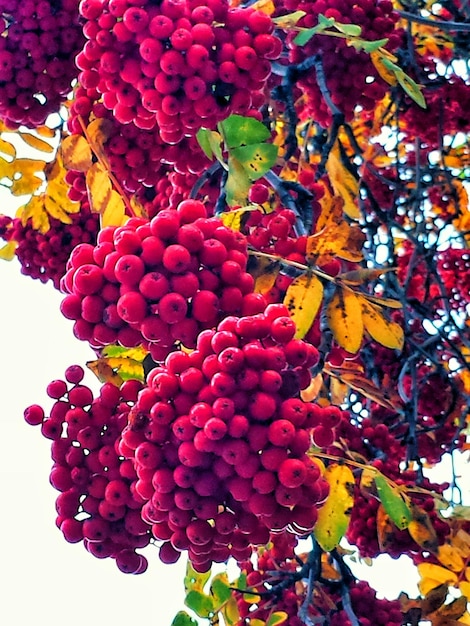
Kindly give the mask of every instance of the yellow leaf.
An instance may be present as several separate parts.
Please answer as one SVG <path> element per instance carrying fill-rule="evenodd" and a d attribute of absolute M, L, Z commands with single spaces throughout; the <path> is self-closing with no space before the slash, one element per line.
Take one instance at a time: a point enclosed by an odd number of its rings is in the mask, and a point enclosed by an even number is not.
<path fill-rule="evenodd" d="M 145 208 L 136 197 L 134 194 L 130 199 L 129 202 L 131 208 L 134 216 L 137 217 L 142 217 L 148 219 L 148 214 Z"/>
<path fill-rule="evenodd" d="M 56 130 L 45 125 L 41 126 L 39 126 L 34 129 L 37 134 L 43 137 L 49 138 L 53 138 L 56 134 Z"/>
<path fill-rule="evenodd" d="M 371 498 L 379 499 L 375 482 L 375 479 L 377 472 L 375 469 L 370 468 L 366 468 L 361 472 L 360 487 L 361 493 L 368 498 L 373 497 Z"/>
<path fill-rule="evenodd" d="M 271 260 L 260 258 L 261 263 L 257 269 L 256 274 L 253 274 L 251 268 L 249 270 L 255 279 L 254 292 L 263 294 L 269 291 L 273 287 L 280 272 L 280 262 Z M 263 272 L 258 271 L 262 268 Z"/>
<path fill-rule="evenodd" d="M 436 554 L 437 558 L 442 565 L 447 568 L 453 571 L 458 572 L 462 571 L 464 567 L 464 560 L 461 551 L 453 545 L 447 543 L 439 546 Z"/>
<path fill-rule="evenodd" d="M 408 530 L 413 540 L 421 547 L 435 554 L 439 547 L 437 535 L 427 512 L 423 509 L 413 504 L 411 508 L 412 514 L 412 519 L 409 523 Z"/>
<path fill-rule="evenodd" d="M 243 218 L 251 212 L 259 210 L 258 206 L 251 205 L 241 208 L 228 211 L 223 213 L 219 216 L 225 226 L 235 231 L 240 231 L 243 223 Z"/>
<path fill-rule="evenodd" d="M 464 596 L 468 599 L 470 598 L 470 582 L 464 581 L 460 581 L 459 584 L 459 588 Z"/>
<path fill-rule="evenodd" d="M 330 487 L 329 494 L 325 503 L 320 509 L 318 513 L 318 518 L 313 531 L 316 539 L 324 551 L 328 552 L 334 549 L 346 532 L 349 523 L 351 512 L 354 502 L 353 494 L 355 481 L 352 472 L 349 467 L 335 463 L 327 467 L 324 476 Z"/>
<path fill-rule="evenodd" d="M 435 581 L 439 584 L 429 588 L 433 588 L 441 584 L 454 585 L 458 582 L 458 578 L 455 573 L 439 565 L 426 562 L 417 565 L 418 572 L 422 580 L 420 583 L 427 579 Z M 427 595 L 427 592 L 422 591 L 423 595 Z"/>
<path fill-rule="evenodd" d="M 251 7 L 256 10 L 266 14 L 271 15 L 275 12 L 276 8 L 272 0 L 258 0 L 252 4 Z"/>
<path fill-rule="evenodd" d="M 14 158 L 16 157 L 16 151 L 15 147 L 11 143 L 4 139 L 0 137 L 0 152 Z M 2 176 L 4 175 L 3 168 L 2 170 Z"/>
<path fill-rule="evenodd" d="M 99 360 L 91 361 L 87 362 L 86 365 L 93 373 L 98 379 L 102 383 L 109 382 L 113 384 L 117 387 L 120 387 L 124 381 L 118 373 L 114 371 L 112 367 L 107 363 L 105 359 L 97 359 Z"/>
<path fill-rule="evenodd" d="M 90 167 L 86 174 L 86 183 L 91 212 L 103 214 L 110 201 L 111 197 L 112 187 L 108 172 L 104 170 L 101 164 L 97 162 Z"/>
<path fill-rule="evenodd" d="M 399 309 L 403 307 L 403 305 L 401 302 L 394 299 L 381 297 L 373 296 L 369 294 L 361 294 L 361 296 L 365 298 L 369 301 L 380 306 L 382 306 L 395 309 Z"/>
<path fill-rule="evenodd" d="M 72 220 L 68 214 L 62 208 L 60 199 L 58 196 L 54 196 L 53 190 L 48 188 L 47 193 L 44 194 L 44 207 L 48 214 L 52 217 L 59 220 L 65 224 L 71 224 Z"/>
<path fill-rule="evenodd" d="M 36 150 L 49 153 L 53 152 L 55 148 L 49 143 L 29 133 L 22 132 L 18 132 L 18 134 L 25 143 Z"/>
<path fill-rule="evenodd" d="M 337 288 L 332 298 L 327 307 L 326 314 L 329 326 L 338 345 L 350 353 L 356 353 L 362 344 L 363 330 L 362 312 L 360 301 L 354 292 L 346 289 Z"/>
<path fill-rule="evenodd" d="M 336 195 L 340 196 L 343 200 L 344 204 L 343 209 L 346 214 L 352 219 L 359 219 L 361 215 L 358 207 L 355 201 L 359 192 L 359 185 L 357 180 L 349 170 L 342 163 L 338 139 L 335 143 L 329 154 L 326 165 L 326 169 L 332 186 Z"/>
<path fill-rule="evenodd" d="M 390 271 L 395 271 L 396 268 L 370 269 L 362 268 L 361 269 L 349 271 L 336 276 L 336 281 L 352 286 L 359 286 L 369 281 L 378 279 L 383 274 Z"/>
<path fill-rule="evenodd" d="M 108 159 L 104 149 L 104 145 L 111 135 L 113 125 L 110 119 L 103 118 L 99 118 L 92 121 L 86 128 L 86 135 L 92 150 L 92 151 L 96 156 L 104 165 L 108 165 Z"/>
<path fill-rule="evenodd" d="M 102 215 L 102 228 L 109 226 L 120 226 L 124 224 L 126 220 L 124 200 L 115 190 L 112 190 L 110 199 Z"/>
<path fill-rule="evenodd" d="M 92 152 L 90 146 L 85 138 L 80 135 L 69 135 L 62 140 L 60 148 L 65 168 L 82 172 L 86 172 L 92 165 Z"/>
<path fill-rule="evenodd" d="M 379 49 L 371 52 L 370 54 L 371 60 L 379 75 L 382 79 L 390 85 L 394 86 L 398 84 L 398 80 L 394 71 L 384 65 L 384 54 L 383 49 Z M 398 60 L 394 56 L 395 61 Z"/>
<path fill-rule="evenodd" d="M 12 261 L 15 256 L 15 252 L 18 245 L 18 241 L 10 240 L 7 244 L 0 248 L 0 259 L 7 261 Z"/>
<path fill-rule="evenodd" d="M 313 377 L 308 387 L 300 391 L 301 399 L 305 402 L 311 402 L 317 398 L 323 385 L 323 376 L 320 371 L 315 377 Z"/>
<path fill-rule="evenodd" d="M 50 226 L 49 218 L 44 206 L 44 199 L 42 195 L 40 196 L 33 196 L 28 203 L 19 208 L 16 215 L 20 218 L 23 226 L 25 226 L 30 218 L 31 220 L 33 229 L 45 234 L 49 230 Z"/>
<path fill-rule="evenodd" d="M 306 273 L 296 278 L 289 286 L 285 294 L 284 303 L 288 309 L 297 329 L 295 335 L 295 339 L 302 339 L 310 329 L 320 307 L 323 297 L 323 286 L 321 282 L 315 275 Z"/>
<path fill-rule="evenodd" d="M 225 187 L 227 202 L 228 206 L 243 206 L 247 204 L 248 193 L 252 183 L 251 182 L 242 164 L 237 159 L 230 155 L 228 156 L 229 173 Z"/>
<path fill-rule="evenodd" d="M 403 329 L 398 323 L 385 319 L 380 309 L 370 303 L 364 297 L 359 297 L 362 309 L 362 316 L 364 327 L 367 332 L 375 341 L 388 348 L 393 349 L 402 350 L 404 343 L 404 334 Z"/>

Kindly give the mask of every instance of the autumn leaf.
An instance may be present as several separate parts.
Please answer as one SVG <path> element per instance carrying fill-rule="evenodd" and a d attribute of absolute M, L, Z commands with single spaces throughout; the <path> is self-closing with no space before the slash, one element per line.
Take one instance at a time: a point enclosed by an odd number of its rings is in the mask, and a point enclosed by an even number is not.
<path fill-rule="evenodd" d="M 251 212 L 259 210 L 259 207 L 254 205 L 249 205 L 244 207 L 221 213 L 219 217 L 225 226 L 230 229 L 236 231 L 240 231 L 243 225 L 243 221 Z"/>
<path fill-rule="evenodd" d="M 272 20 L 277 27 L 286 30 L 292 29 L 295 25 L 296 26 L 300 19 L 306 15 L 305 11 L 298 10 L 294 12 L 284 15 L 276 17 Z"/>
<path fill-rule="evenodd" d="M 315 537 L 322 549 L 328 552 L 334 549 L 346 532 L 349 523 L 351 512 L 354 502 L 353 494 L 355 481 L 351 469 L 345 465 L 336 463 L 327 467 L 324 476 L 330 487 L 329 494 L 325 503 L 320 509 L 318 513 L 318 519 L 313 530 Z"/>
<path fill-rule="evenodd" d="M 18 136 L 29 146 L 36 150 L 43 152 L 50 153 L 54 152 L 54 147 L 48 142 L 30 133 L 22 132 L 18 131 Z"/>
<path fill-rule="evenodd" d="M 413 540 L 421 547 L 435 554 L 439 548 L 438 538 L 429 516 L 425 510 L 413 504 L 411 510 L 412 518 L 408 525 L 408 530 Z"/>
<path fill-rule="evenodd" d="M 279 626 L 287 621 L 289 617 L 288 613 L 284 611 L 274 611 L 273 614 L 272 612 L 266 622 L 266 626 Z"/>
<path fill-rule="evenodd" d="M 395 322 L 386 319 L 379 308 L 369 302 L 364 297 L 358 296 L 362 310 L 362 317 L 365 329 L 370 336 L 378 343 L 391 349 L 403 350 L 404 342 L 404 332 L 402 326 Z"/>
<path fill-rule="evenodd" d="M 112 192 L 112 187 L 108 172 L 103 169 L 102 165 L 98 161 L 90 167 L 86 173 L 86 183 L 91 212 L 103 214 L 107 207 L 110 201 Z"/>
<path fill-rule="evenodd" d="M 4 139 L 0 137 L 0 152 L 8 156 L 14 158 L 12 159 L 16 158 L 16 149 L 14 145 L 5 139 Z M 2 171 L 2 175 L 4 175 L 3 170 Z"/>
<path fill-rule="evenodd" d="M 425 596 L 433 589 L 441 585 L 456 585 L 458 578 L 455 573 L 439 565 L 427 562 L 417 564 L 417 569 L 421 579 L 418 584 L 421 594 Z"/>
<path fill-rule="evenodd" d="M 328 304 L 326 311 L 328 325 L 333 334 L 335 340 L 340 347 L 351 353 L 356 353 L 361 346 L 363 334 L 363 326 L 361 306 L 360 301 L 354 292 L 347 289 L 337 288 L 331 300 Z"/>
<path fill-rule="evenodd" d="M 111 135 L 113 129 L 113 125 L 112 121 L 106 118 L 97 118 L 91 122 L 86 128 L 86 137 L 92 151 L 100 162 L 109 169 L 108 158 L 104 146 Z"/>
<path fill-rule="evenodd" d="M 12 261 L 15 256 L 16 249 L 18 245 L 18 241 L 10 240 L 0 250 L 0 259 L 7 261 Z"/>
<path fill-rule="evenodd" d="M 389 65 L 384 65 L 384 60 L 386 57 L 383 49 L 379 50 L 375 50 L 370 53 L 370 57 L 372 62 L 380 77 L 387 83 L 392 86 L 397 85 L 398 81 L 395 72 L 391 69 Z M 386 54 L 389 56 L 389 60 L 399 60 L 394 56 L 387 52 Z"/>
<path fill-rule="evenodd" d="M 92 164 L 92 153 L 91 148 L 87 140 L 81 135 L 69 135 L 62 140 L 60 148 L 64 164 L 67 169 L 82 172 L 88 171 Z"/>
<path fill-rule="evenodd" d="M 109 226 L 120 226 L 124 224 L 127 219 L 125 213 L 125 205 L 123 200 L 119 193 L 113 189 L 111 193 L 110 199 L 101 215 L 101 224 L 102 228 Z"/>
<path fill-rule="evenodd" d="M 451 544 L 447 543 L 445 544 L 439 545 L 436 553 L 436 557 L 443 566 L 455 572 L 459 572 L 463 570 L 465 565 L 464 558 L 462 558 L 462 553 L 460 549 Z"/>
<path fill-rule="evenodd" d="M 284 299 L 284 303 L 296 325 L 295 339 L 302 339 L 310 329 L 320 307 L 323 297 L 323 286 L 320 280 L 314 274 L 306 273 L 294 279 L 287 289 Z"/>
<path fill-rule="evenodd" d="M 305 402 L 311 402 L 315 400 L 319 395 L 322 387 L 324 383 L 323 376 L 320 371 L 317 375 L 312 378 L 310 384 L 306 388 L 301 390 L 300 393 L 301 399 Z"/>
<path fill-rule="evenodd" d="M 227 205 L 231 206 L 242 206 L 247 203 L 248 193 L 251 186 L 251 182 L 244 168 L 239 161 L 229 154 L 228 161 L 228 167 L 229 165 L 228 175 L 225 187 Z"/>
<path fill-rule="evenodd" d="M 421 603 L 421 608 L 423 616 L 425 617 L 437 611 L 444 603 L 448 594 L 448 584 L 442 584 L 436 587 L 435 587 L 429 591 L 424 598 Z"/>
<path fill-rule="evenodd" d="M 326 165 L 326 169 L 335 194 L 343 199 L 344 204 L 343 209 L 346 214 L 352 219 L 359 219 L 361 215 L 356 201 L 359 191 L 359 185 L 358 181 L 352 173 L 346 168 L 341 159 L 339 144 L 337 139 L 329 154 Z"/>
<path fill-rule="evenodd" d="M 390 548 L 395 544 L 396 538 L 395 531 L 396 527 L 388 514 L 382 504 L 380 504 L 377 510 L 376 520 L 378 544 L 381 552 L 386 554 Z"/>

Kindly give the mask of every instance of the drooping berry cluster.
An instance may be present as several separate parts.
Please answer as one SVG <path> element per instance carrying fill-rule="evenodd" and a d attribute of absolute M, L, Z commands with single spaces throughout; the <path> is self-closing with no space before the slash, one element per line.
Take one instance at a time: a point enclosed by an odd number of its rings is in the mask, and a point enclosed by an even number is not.
<path fill-rule="evenodd" d="M 195 347 L 198 333 L 203 329 L 213 327 L 226 315 L 243 313 L 260 312 L 265 304 L 263 297 L 253 293 L 253 278 L 245 271 L 247 260 L 247 244 L 244 236 L 229 229 L 218 218 L 207 218 L 203 202 L 188 200 L 180 203 L 177 210 L 161 211 L 150 221 L 134 218 L 121 228 L 109 227 L 99 232 L 97 247 L 85 243 L 75 248 L 68 263 L 68 270 L 62 282 L 62 289 L 69 294 L 62 302 L 61 309 L 65 317 L 75 320 L 74 333 L 80 339 L 89 341 L 96 347 L 118 342 L 127 347 L 143 344 L 149 347 L 155 360 L 162 360 L 178 341 L 188 348 Z"/>
<path fill-rule="evenodd" d="M 352 119 L 354 110 L 359 104 L 366 111 L 374 108 L 376 102 L 382 99 L 387 89 L 387 84 L 379 76 L 368 54 L 348 46 L 344 39 L 326 35 L 315 35 L 305 46 L 298 46 L 293 41 L 297 33 L 293 31 L 286 39 L 290 48 L 289 57 L 290 62 L 297 64 L 319 55 L 322 65 L 327 88 L 333 102 L 345 116 L 347 120 Z M 304 10 L 306 14 L 297 24 L 304 28 L 311 28 L 317 25 L 320 14 L 344 24 L 355 24 L 362 28 L 361 38 L 368 40 L 377 40 L 388 38 L 387 48 L 393 50 L 400 41 L 400 34 L 394 30 L 398 15 L 394 12 L 392 3 L 388 0 L 358 0 L 353 3 L 346 0 L 305 0 L 299 3 L 294 0 L 279 0 L 279 10 L 288 11 Z M 313 67 L 299 80 L 298 85 L 304 94 L 304 106 L 302 114 L 306 119 L 312 117 L 326 128 L 331 123 L 332 113 L 322 95 L 318 80 L 317 70 Z"/>
<path fill-rule="evenodd" d="M 62 0 L 53 3 L 42 0 L 27 0 L 21 3 L 14 0 L 0 0 L 0 30 L 2 34 L 0 38 L 0 118 L 8 127 L 15 128 L 21 124 L 33 128 L 44 123 L 48 115 L 59 111 L 61 105 L 71 90 L 71 83 L 77 77 L 78 71 L 74 62 L 74 57 L 83 47 L 84 39 L 81 27 L 79 23 L 78 0 Z"/>
<path fill-rule="evenodd" d="M 284 305 L 269 305 L 264 313 L 245 317 L 227 316 L 216 330 L 206 330 L 199 335 L 196 350 L 190 353 L 172 352 L 163 365 L 152 370 L 148 378 L 148 388 L 142 391 L 129 417 L 129 426 L 123 433 L 120 453 L 133 458 L 139 475 L 146 470 L 148 476 L 136 485 L 137 492 L 149 502 L 142 509 L 143 518 L 151 523 L 154 536 L 164 541 L 160 555 L 163 562 L 177 560 L 181 551 L 186 549 L 195 568 L 205 572 L 212 562 L 225 561 L 230 555 L 239 560 L 249 558 L 252 545 L 263 545 L 268 541 L 270 532 L 286 529 L 301 535 L 312 528 L 317 518 L 317 506 L 327 495 L 328 485 L 321 475 L 321 467 L 306 454 L 310 446 L 310 429 L 322 422 L 325 410 L 315 404 L 302 401 L 298 395 L 310 382 L 309 368 L 318 360 L 318 351 L 302 341 L 294 339 L 295 327 Z"/>
<path fill-rule="evenodd" d="M 127 381 L 120 389 L 109 383 L 103 385 L 97 398 L 93 397 L 92 391 L 82 383 L 84 372 L 80 366 L 74 365 L 66 369 L 65 380 L 54 380 L 47 386 L 47 393 L 55 401 L 47 417 L 41 405 L 32 405 L 25 410 L 25 420 L 32 425 L 40 425 L 42 434 L 52 441 L 51 450 L 53 464 L 50 476 L 51 485 L 61 492 L 56 501 L 57 518 L 56 523 L 67 541 L 74 543 L 82 541 L 86 549 L 97 558 L 114 558 L 119 569 L 124 572 L 137 574 L 146 571 L 147 559 L 135 550 L 145 547 L 151 539 L 150 526 L 141 519 L 142 499 L 134 489 L 138 478 L 132 462 L 119 455 L 117 444 L 141 385 L 136 381 Z"/>
<path fill-rule="evenodd" d="M 77 58 L 80 74 L 80 83 L 95 87 L 103 96 L 103 103 L 122 124 L 133 122 L 139 127 L 150 129 L 158 127 L 163 143 L 176 145 L 186 136 L 194 136 L 201 126 L 212 128 L 231 113 L 255 113 L 265 100 L 263 90 L 271 71 L 271 61 L 280 55 L 282 43 L 273 33 L 273 22 L 269 16 L 253 9 L 230 9 L 226 0 L 216 0 L 209 3 L 198 0 L 163 0 L 158 6 L 150 2 L 103 2 L 96 0 L 83 0 L 80 5 L 80 13 L 87 21 L 83 30 L 88 40 Z"/>
<path fill-rule="evenodd" d="M 77 245 L 84 243 L 91 245 L 95 245 L 99 228 L 99 216 L 90 212 L 86 205 L 82 205 L 80 213 L 70 215 L 72 223 L 66 224 L 54 218 L 50 218 L 50 228 L 46 233 L 42 233 L 32 227 L 32 220 L 30 219 L 23 225 L 20 218 L 7 219 L 8 223 L 2 230 L 0 226 L 0 237 L 18 243 L 15 253 L 21 265 L 21 272 L 44 283 L 50 280 L 58 290 L 60 282 L 66 271 L 66 265 L 71 252 Z"/>

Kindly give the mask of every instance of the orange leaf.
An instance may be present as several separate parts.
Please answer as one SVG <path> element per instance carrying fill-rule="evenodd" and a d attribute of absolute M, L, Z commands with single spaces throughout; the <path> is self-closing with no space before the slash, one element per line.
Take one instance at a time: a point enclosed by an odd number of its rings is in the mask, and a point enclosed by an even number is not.
<path fill-rule="evenodd" d="M 382 504 L 378 506 L 376 522 L 377 524 L 377 531 L 379 547 L 381 552 L 386 553 L 390 547 L 394 545 L 396 540 L 395 535 L 395 526 L 386 512 Z"/>
<path fill-rule="evenodd" d="M 412 504 L 411 508 L 412 518 L 408 525 L 408 531 L 415 542 L 424 549 L 434 554 L 439 550 L 438 537 L 427 512 L 422 508 Z"/>
<path fill-rule="evenodd" d="M 102 165 L 98 162 L 95 162 L 89 169 L 86 174 L 86 182 L 91 211 L 95 213 L 103 214 L 107 207 L 111 199 L 112 187 L 108 172 L 103 169 Z"/>

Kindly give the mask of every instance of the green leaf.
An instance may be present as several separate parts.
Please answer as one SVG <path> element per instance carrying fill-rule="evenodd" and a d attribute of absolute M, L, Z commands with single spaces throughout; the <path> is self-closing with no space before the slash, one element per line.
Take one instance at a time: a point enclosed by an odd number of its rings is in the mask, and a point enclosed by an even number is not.
<path fill-rule="evenodd" d="M 200 128 L 196 134 L 196 138 L 201 148 L 206 156 L 211 160 L 213 156 L 213 153 L 209 139 L 209 136 L 212 131 L 208 129 L 204 128 Z"/>
<path fill-rule="evenodd" d="M 362 32 L 362 28 L 355 24 L 347 24 L 339 23 L 335 21 L 334 26 L 338 31 L 348 36 L 355 37 L 360 36 Z"/>
<path fill-rule="evenodd" d="M 299 46 L 303 46 L 315 35 L 321 33 L 328 27 L 323 25 L 319 24 L 313 28 L 307 29 L 302 29 L 297 36 L 293 40 L 294 44 Z"/>
<path fill-rule="evenodd" d="M 317 522 L 314 527 L 314 533 L 315 537 L 322 549 L 326 552 L 333 550 L 338 544 L 346 532 L 348 527 L 352 509 L 354 502 L 354 488 L 355 480 L 351 470 L 346 465 L 335 463 L 327 468 L 324 475 L 330 486 L 329 494 L 325 503 L 319 510 Z"/>
<path fill-rule="evenodd" d="M 386 512 L 395 525 L 400 529 L 406 529 L 412 519 L 412 513 L 408 504 L 405 500 L 402 494 L 394 484 L 387 480 L 383 474 L 378 472 L 374 478 L 380 500 Z"/>
<path fill-rule="evenodd" d="M 200 591 L 195 590 L 191 590 L 186 596 L 185 601 L 185 605 L 196 613 L 199 617 L 206 618 L 210 618 L 214 613 L 214 602 L 213 598 L 204 593 Z"/>
<path fill-rule="evenodd" d="M 185 591 L 189 591 L 193 590 L 202 591 L 205 585 L 209 579 L 211 575 L 210 571 L 202 573 L 197 572 L 192 566 L 190 562 L 188 561 L 185 574 L 184 583 Z"/>
<path fill-rule="evenodd" d="M 277 626 L 281 624 L 285 623 L 289 616 L 288 615 L 285 611 L 276 611 L 270 615 L 266 623 L 266 626 Z"/>
<path fill-rule="evenodd" d="M 171 625 L 172 626 L 197 626 L 198 622 L 191 617 L 187 612 L 183 611 L 179 611 L 176 615 Z"/>
<path fill-rule="evenodd" d="M 367 54 L 377 50 L 382 47 L 388 43 L 388 38 L 384 38 L 384 39 L 372 41 L 368 41 L 363 39 L 355 39 L 348 42 L 348 45 L 353 47 L 357 50 L 364 50 Z"/>
<path fill-rule="evenodd" d="M 231 152 L 232 156 L 242 165 L 251 181 L 257 180 L 270 170 L 272 166 L 276 163 L 278 152 L 278 146 L 273 144 L 261 143 L 257 143 L 232 149 Z"/>
<path fill-rule="evenodd" d="M 419 85 L 404 72 L 400 69 L 399 71 L 395 71 L 396 77 L 399 83 L 405 92 L 422 108 L 427 108 L 426 102 L 422 93 Z"/>
<path fill-rule="evenodd" d="M 318 19 L 319 25 L 323 26 L 325 28 L 332 27 L 335 23 L 335 19 L 331 17 L 329 18 L 322 14 L 318 14 Z"/>
<path fill-rule="evenodd" d="M 229 582 L 227 574 L 224 572 L 216 575 L 211 582 L 210 591 L 212 595 L 214 601 L 214 605 L 217 609 L 230 599 L 232 593 Z"/>
<path fill-rule="evenodd" d="M 228 175 L 225 187 L 226 197 L 226 201 L 229 206 L 244 206 L 247 204 L 248 194 L 251 184 L 250 180 L 245 170 L 245 169 L 239 161 L 229 154 L 228 163 Z"/>
<path fill-rule="evenodd" d="M 218 124 L 219 130 L 224 139 L 226 145 L 229 150 L 243 146 L 260 143 L 265 141 L 271 137 L 271 132 L 259 121 L 251 117 L 246 117 L 234 114 L 230 116 Z"/>

